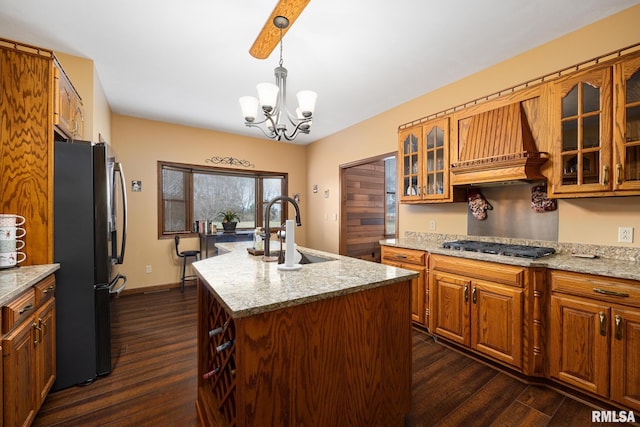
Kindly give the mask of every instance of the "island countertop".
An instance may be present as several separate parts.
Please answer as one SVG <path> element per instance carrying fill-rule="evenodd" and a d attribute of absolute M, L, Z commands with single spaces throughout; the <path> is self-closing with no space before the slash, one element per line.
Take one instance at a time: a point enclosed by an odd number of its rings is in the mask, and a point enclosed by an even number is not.
<path fill-rule="evenodd" d="M 304 264 L 300 270 L 288 271 L 279 270 L 277 262 L 264 262 L 261 256 L 253 256 L 247 252 L 252 242 L 217 243 L 221 254 L 193 263 L 194 270 L 201 280 L 219 299 L 231 316 L 235 318 L 243 317 L 293 306 L 399 282 L 418 277 L 418 273 L 412 271 L 302 247 L 297 248 L 302 252 L 319 257 L 330 258 L 332 261 Z"/>

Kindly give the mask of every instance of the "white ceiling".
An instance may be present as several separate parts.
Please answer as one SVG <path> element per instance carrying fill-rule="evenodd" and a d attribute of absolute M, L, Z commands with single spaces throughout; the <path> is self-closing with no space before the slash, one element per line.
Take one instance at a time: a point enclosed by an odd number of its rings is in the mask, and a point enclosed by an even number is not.
<path fill-rule="evenodd" d="M 284 38 L 284 66 L 289 69 L 288 82 L 289 103 L 294 104 L 297 90 L 312 89 L 319 93 L 311 134 L 297 138 L 296 143 L 305 144 L 329 135 L 414 98 L 636 4 L 640 0 L 393 0 L 312 0 Z M 274 80 L 273 71 L 278 62 L 278 47 L 267 60 L 257 60 L 248 54 L 249 49 L 276 4 L 277 0 L 133 0 L 0 0 L 0 36 L 78 56 L 93 59 L 109 103 L 115 113 L 258 137 L 262 133 L 245 127 L 237 99 L 242 95 L 255 95 L 255 83 Z"/>

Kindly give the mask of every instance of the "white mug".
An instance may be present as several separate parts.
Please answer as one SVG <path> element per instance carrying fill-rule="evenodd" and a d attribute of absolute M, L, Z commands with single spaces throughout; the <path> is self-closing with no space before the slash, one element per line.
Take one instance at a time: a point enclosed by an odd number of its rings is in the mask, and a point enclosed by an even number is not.
<path fill-rule="evenodd" d="M 0 227 L 0 240 L 15 240 L 18 238 L 24 237 L 26 235 L 26 231 L 24 228 L 12 226 L 13 227 Z"/>
<path fill-rule="evenodd" d="M 12 267 L 26 260 L 26 254 L 22 252 L 17 252 L 16 251 L 12 252 L 0 253 L 0 268 Z"/>
<path fill-rule="evenodd" d="M 25 246 L 25 242 L 21 240 L 17 240 L 13 239 L 15 240 L 0 240 L 0 253 L 9 252 L 14 252 L 21 249 Z"/>
<path fill-rule="evenodd" d="M 25 223 L 25 218 L 22 216 L 14 214 L 0 214 L 0 227 L 14 227 L 22 225 Z"/>

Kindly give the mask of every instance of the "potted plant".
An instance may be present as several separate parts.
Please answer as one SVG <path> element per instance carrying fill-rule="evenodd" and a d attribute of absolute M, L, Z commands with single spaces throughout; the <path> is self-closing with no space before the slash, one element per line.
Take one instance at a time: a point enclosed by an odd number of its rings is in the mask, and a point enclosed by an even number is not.
<path fill-rule="evenodd" d="M 224 231 L 234 231 L 238 222 L 234 220 L 240 220 L 238 213 L 230 210 L 225 210 L 227 211 L 222 211 L 218 213 L 218 217 L 222 217 L 222 224 Z"/>

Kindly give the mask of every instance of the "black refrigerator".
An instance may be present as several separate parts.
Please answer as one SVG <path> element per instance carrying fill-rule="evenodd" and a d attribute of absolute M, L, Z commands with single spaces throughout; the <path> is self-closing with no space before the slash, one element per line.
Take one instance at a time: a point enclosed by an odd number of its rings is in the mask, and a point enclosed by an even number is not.
<path fill-rule="evenodd" d="M 54 262 L 61 264 L 56 274 L 56 380 L 51 390 L 59 390 L 77 384 L 85 384 L 111 372 L 115 356 L 112 351 L 111 328 L 111 305 L 126 285 L 126 277 L 118 272 L 118 264 L 122 264 L 126 240 L 126 195 L 122 165 L 117 162 L 114 152 L 108 144 L 83 141 L 54 141 Z"/>

